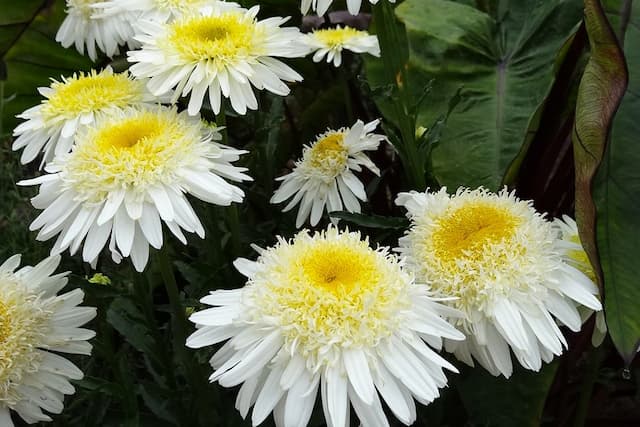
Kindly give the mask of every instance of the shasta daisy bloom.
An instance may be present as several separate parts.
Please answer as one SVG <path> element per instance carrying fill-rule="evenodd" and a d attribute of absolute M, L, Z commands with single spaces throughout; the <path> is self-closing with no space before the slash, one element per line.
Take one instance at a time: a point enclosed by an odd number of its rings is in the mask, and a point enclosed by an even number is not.
<path fill-rule="evenodd" d="M 87 54 L 94 62 L 97 58 L 96 46 L 109 57 L 119 54 L 119 46 L 131 41 L 134 34 L 132 24 L 136 18 L 135 14 L 128 12 L 123 12 L 106 16 L 97 17 L 94 5 L 101 0 L 66 0 L 67 10 L 67 15 L 56 35 L 56 41 L 61 43 L 63 47 L 67 48 L 74 44 L 80 54 L 85 54 L 85 46 Z"/>
<path fill-rule="evenodd" d="M 273 411 L 277 426 L 294 427 L 305 426 L 309 421 L 319 388 L 327 426 L 349 427 L 350 402 L 363 425 L 388 425 L 380 397 L 400 420 L 409 426 L 416 418 L 414 398 L 425 404 L 435 399 L 447 381 L 442 368 L 456 372 L 455 368 L 428 346 L 424 341 L 439 349 L 443 338 L 462 339 L 463 335 L 439 316 L 456 314 L 453 310 L 434 301 L 425 286 L 414 284 L 412 276 L 403 270 L 400 261 L 385 248 L 372 249 L 359 233 L 330 229 L 310 235 L 305 229 L 289 241 L 280 238 L 275 246 L 261 251 L 257 261 L 239 258 L 233 265 L 249 279 L 242 289 L 214 291 L 200 301 L 213 307 L 195 313 L 190 318 L 200 328 L 186 340 L 189 347 L 198 348 L 229 340 L 212 356 L 211 363 L 215 370 L 209 379 L 228 388 L 242 383 L 235 406 L 244 418 L 253 404 L 252 425 L 257 426 Z"/>
<path fill-rule="evenodd" d="M 49 257 L 33 267 L 27 266 L 18 269 L 21 255 L 13 255 L 0 266 L 0 426 L 13 427 L 10 412 L 14 411 L 27 423 L 52 420 L 43 410 L 58 415 L 63 409 L 64 396 L 76 392 L 69 380 L 79 380 L 84 376 L 79 368 L 57 353 L 90 354 L 92 347 L 87 341 L 95 336 L 95 332 L 81 327 L 96 316 L 96 309 L 91 307 L 79 307 L 85 294 L 78 289 L 60 295 L 56 295 L 67 283 L 67 273 L 53 274 L 60 261 L 60 256 Z"/>
<path fill-rule="evenodd" d="M 109 16 L 120 13 L 127 12 L 136 13 L 139 20 L 153 21 L 163 23 L 174 19 L 184 14 L 188 14 L 201 9 L 217 4 L 222 8 L 229 8 L 240 7 L 237 3 L 221 1 L 222 0 L 107 0 L 92 5 L 100 11 L 99 16 Z"/>
<path fill-rule="evenodd" d="M 321 16 L 325 14 L 331 5 L 334 0 L 301 0 L 301 12 L 306 15 L 310 9 L 316 11 L 317 15 Z M 357 15 L 360 11 L 362 0 L 346 0 L 348 12 L 353 15 Z M 371 4 L 375 4 L 380 0 L 368 0 Z M 395 0 L 389 0 L 390 3 L 395 3 Z"/>
<path fill-rule="evenodd" d="M 283 81 L 301 81 L 303 77 L 275 57 L 300 57 L 308 54 L 308 47 L 301 42 L 302 35 L 296 27 L 279 27 L 289 19 L 276 17 L 259 21 L 256 17 L 260 7 L 255 6 L 248 10 L 224 6 L 219 2 L 208 8 L 200 9 L 200 13 L 186 14 L 167 24 L 156 23 L 148 21 L 140 23 L 140 29 L 144 34 L 137 37 L 142 43 L 142 50 L 128 53 L 130 62 L 135 62 L 130 71 L 138 77 L 150 77 L 148 88 L 156 95 L 171 93 L 176 98 L 189 95 L 188 111 L 191 116 L 199 113 L 206 93 L 208 93 L 213 112 L 219 114 L 222 97 L 229 98 L 232 108 L 240 114 L 245 114 L 248 109 L 257 109 L 258 104 L 252 87 L 284 96 L 291 91 Z"/>
<path fill-rule="evenodd" d="M 146 102 L 152 102 L 156 100 L 146 89 L 142 81 L 134 80 L 126 73 L 115 73 L 108 67 L 100 72 L 93 70 L 88 73 L 75 74 L 71 77 L 62 77 L 61 81 L 54 80 L 49 87 L 41 87 L 37 90 L 46 98 L 38 105 L 31 107 L 17 117 L 27 120 L 15 127 L 14 134 L 17 138 L 12 145 L 14 150 L 25 149 L 20 159 L 23 164 L 33 161 L 41 151 L 44 152 L 43 163 L 48 162 L 55 156 L 70 151 L 77 129 L 82 126 L 91 125 L 107 110 L 115 107 L 122 108 Z"/>
<path fill-rule="evenodd" d="M 582 323 L 576 305 L 583 305 L 593 310 L 602 310 L 597 297 L 597 288 L 589 278 L 565 260 L 555 227 L 533 208 L 530 202 L 520 200 L 505 190 L 495 194 L 483 189 L 472 190 L 462 189 L 450 196 L 443 189 L 436 193 L 400 193 L 395 203 L 407 209 L 412 225 L 400 242 L 399 250 L 407 259 L 407 265 L 416 275 L 416 280 L 428 284 L 436 296 L 457 298 L 448 304 L 466 314 L 454 323 L 466 333 L 468 339 L 464 343 L 445 342 L 445 348 L 466 363 L 473 366 L 472 356 L 493 375 L 510 376 L 513 371 L 509 348 L 523 367 L 538 371 L 543 361 L 548 362 L 556 355 L 561 354 L 567 343 L 556 323 L 556 319 L 574 331 L 580 330 Z"/>
<path fill-rule="evenodd" d="M 313 58 L 313 62 L 320 62 L 326 55 L 327 63 L 333 62 L 335 67 L 339 67 L 342 62 L 342 51 L 345 49 L 357 53 L 368 53 L 376 57 L 380 57 L 380 49 L 377 37 L 371 35 L 367 32 L 350 27 L 339 27 L 334 28 L 315 30 L 314 32 L 307 34 L 305 38 L 308 45 L 312 47 L 315 51 Z"/>
<path fill-rule="evenodd" d="M 581 242 L 578 231 L 576 222 L 567 215 L 563 215 L 563 217 L 554 219 L 553 224 L 555 226 L 560 238 L 559 245 L 565 262 L 573 266 L 585 274 L 594 284 L 597 280 L 596 275 Z M 603 312 L 597 310 L 595 320 L 595 328 L 592 335 L 592 344 L 597 347 L 601 344 L 605 337 L 607 332 L 607 328 Z M 583 321 L 589 318 L 594 312 L 586 307 L 578 307 Z"/>
<path fill-rule="evenodd" d="M 318 136 L 315 142 L 304 147 L 302 159 L 298 160 L 292 172 L 276 179 L 283 183 L 274 193 L 270 203 L 279 203 L 292 198 L 284 209 L 285 213 L 300 203 L 296 221 L 296 227 L 301 227 L 310 215 L 310 225 L 315 226 L 319 221 L 326 206 L 327 212 L 340 211 L 344 208 L 350 212 L 360 212 L 361 208 L 358 200 L 367 201 L 364 185 L 351 171 L 361 171 L 363 166 L 378 176 L 380 171 L 366 155 L 365 151 L 377 150 L 380 142 L 386 140 L 384 136 L 372 133 L 377 127 L 379 119 L 365 124 L 359 119 L 351 128 L 342 128 L 338 130 L 330 130 Z"/>
<path fill-rule="evenodd" d="M 244 169 L 231 165 L 244 152 L 221 145 L 212 140 L 219 139 L 219 133 L 203 126 L 199 118 L 176 112 L 175 108 L 157 106 L 114 110 L 94 125 L 79 133 L 72 151 L 58 157 L 45 168 L 48 174 L 18 184 L 23 185 L 40 184 L 39 194 L 32 199 L 32 205 L 44 211 L 31 223 L 30 230 L 39 230 L 37 239 L 42 241 L 58 236 L 51 253 L 59 253 L 68 248 L 73 255 L 84 241 L 82 259 L 95 265 L 99 253 L 108 241 L 114 262 L 130 255 L 136 269 L 142 272 L 148 260 L 149 245 L 159 249 L 163 244 L 162 221 L 178 239 L 187 243 L 182 230 L 204 237 L 204 229 L 186 197 L 188 193 L 202 200 L 219 205 L 229 205 L 243 200 L 244 191 L 222 178 L 234 181 L 250 180 Z"/>

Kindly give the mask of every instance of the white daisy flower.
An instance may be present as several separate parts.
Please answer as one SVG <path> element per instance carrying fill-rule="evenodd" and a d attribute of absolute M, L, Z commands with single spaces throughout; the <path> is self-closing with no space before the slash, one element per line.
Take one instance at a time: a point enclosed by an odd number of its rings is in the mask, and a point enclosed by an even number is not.
<path fill-rule="evenodd" d="M 276 246 L 263 250 L 256 262 L 240 258 L 233 265 L 249 279 L 242 289 L 214 291 L 200 301 L 214 307 L 193 314 L 190 319 L 200 328 L 186 340 L 189 347 L 198 348 L 229 340 L 212 356 L 211 363 L 215 370 L 209 379 L 228 388 L 242 384 L 235 405 L 244 418 L 253 404 L 252 425 L 259 425 L 273 411 L 277 427 L 304 427 L 309 421 L 319 388 L 327 426 L 349 427 L 350 403 L 364 426 L 388 425 L 380 397 L 384 400 L 392 413 L 408 426 L 417 419 L 414 399 L 426 404 L 438 397 L 440 388 L 448 384 L 442 368 L 457 372 L 455 368 L 426 344 L 439 348 L 443 337 L 463 340 L 463 335 L 439 316 L 456 314 L 454 310 L 433 301 L 425 286 L 414 284 L 412 276 L 401 268 L 401 262 L 385 248 L 374 249 L 357 233 L 330 229 L 310 235 L 305 229 L 289 242 L 280 237 Z"/>
<path fill-rule="evenodd" d="M 84 240 L 83 259 L 95 265 L 99 253 L 108 241 L 113 260 L 119 263 L 120 257 L 130 256 L 136 269 L 142 272 L 148 260 L 149 245 L 159 249 L 162 245 L 162 221 L 179 240 L 187 244 L 181 229 L 204 237 L 204 229 L 186 197 L 187 193 L 207 202 L 221 205 L 243 201 L 244 191 L 222 179 L 237 181 L 252 179 L 243 173 L 246 169 L 231 165 L 244 152 L 212 142 L 220 137 L 218 133 L 205 128 L 197 117 L 191 117 L 172 108 L 158 106 L 114 110 L 91 127 L 78 134 L 75 145 L 70 153 L 58 157 L 44 169 L 49 173 L 34 179 L 20 182 L 19 185 L 40 185 L 39 194 L 32 199 L 32 205 L 44 211 L 31 223 L 30 230 L 39 230 L 37 239 L 43 241 L 58 236 L 51 253 L 59 253 L 70 247 L 71 254 L 75 253 Z"/>
<path fill-rule="evenodd" d="M 147 87 L 156 95 L 172 93 L 175 99 L 189 94 L 188 112 L 191 116 L 199 113 L 207 91 L 214 114 L 219 114 L 221 106 L 221 97 L 229 98 L 233 109 L 240 114 L 245 114 L 248 109 L 257 109 L 258 104 L 252 87 L 284 96 L 291 91 L 283 81 L 302 81 L 302 76 L 274 57 L 300 57 L 308 54 L 308 48 L 302 41 L 302 35 L 296 27 L 279 27 L 289 19 L 276 17 L 259 21 L 256 17 L 260 7 L 255 6 L 248 10 L 224 7 L 216 3 L 211 7 L 203 9 L 197 14 L 184 15 L 170 23 L 162 24 L 146 21 L 140 23 L 140 29 L 144 34 L 136 38 L 143 43 L 141 51 L 128 52 L 130 62 L 135 62 L 130 71 L 137 77 L 151 77 Z"/>
<path fill-rule="evenodd" d="M 556 228 L 559 234 L 560 241 L 559 246 L 565 262 L 573 266 L 585 274 L 592 282 L 596 283 L 597 279 L 596 275 L 581 242 L 576 222 L 567 215 L 563 215 L 563 217 L 554 219 L 553 224 Z M 592 344 L 596 347 L 602 343 L 607 333 L 607 328 L 603 311 L 596 311 L 595 326 L 592 336 Z M 583 322 L 587 320 L 593 313 L 593 310 L 582 306 L 578 306 Z"/>
<path fill-rule="evenodd" d="M 335 67 L 339 67 L 342 62 L 342 51 L 345 49 L 357 53 L 368 53 L 376 57 L 380 57 L 380 49 L 377 37 L 371 35 L 367 32 L 350 27 L 341 27 L 339 26 L 335 28 L 315 30 L 314 32 L 305 35 L 305 40 L 315 51 L 313 58 L 313 62 L 321 62 L 325 55 L 328 63 L 333 62 Z"/>
<path fill-rule="evenodd" d="M 472 190 L 460 189 L 451 197 L 443 189 L 436 193 L 400 193 L 395 203 L 407 209 L 412 226 L 400 240 L 400 252 L 407 257 L 407 265 L 416 275 L 417 280 L 429 285 L 436 296 L 457 298 L 448 304 L 466 314 L 454 323 L 467 334 L 468 340 L 462 343 L 446 342 L 444 347 L 466 363 L 473 366 L 472 356 L 493 375 L 511 376 L 512 370 L 510 348 L 523 367 L 538 371 L 543 361 L 548 362 L 556 355 L 561 354 L 567 343 L 554 318 L 574 331 L 580 330 L 582 323 L 576 305 L 581 304 L 593 310 L 602 310 L 597 297 L 598 289 L 592 281 L 564 259 L 557 233 L 552 224 L 534 210 L 530 202 L 520 200 L 505 190 L 495 194 L 483 189 Z"/>
<path fill-rule="evenodd" d="M 115 73 L 108 67 L 100 72 L 93 70 L 88 73 L 75 74 L 70 78 L 62 77 L 62 81 L 53 80 L 51 86 L 38 88 L 39 93 L 46 98 L 39 105 L 32 107 L 17 116 L 26 120 L 15 128 L 14 134 L 17 138 L 13 144 L 13 150 L 25 149 L 20 159 L 23 164 L 33 161 L 41 151 L 44 152 L 42 164 L 49 162 L 53 157 L 70 151 L 77 129 L 82 126 L 91 125 L 107 110 L 115 107 L 122 108 L 146 102 L 153 102 L 157 99 L 147 91 L 143 82 L 132 79 L 128 73 Z"/>
<path fill-rule="evenodd" d="M 56 353 L 90 354 L 92 347 L 87 341 L 95 336 L 95 332 L 81 327 L 96 316 L 96 309 L 92 307 L 79 307 L 84 297 L 83 291 L 77 289 L 58 296 L 58 292 L 66 285 L 68 272 L 53 274 L 60 261 L 60 256 L 49 257 L 33 267 L 25 266 L 16 271 L 20 263 L 21 255 L 13 255 L 0 266 L 0 426 L 13 427 L 10 412 L 14 411 L 27 423 L 52 420 L 43 410 L 57 415 L 62 412 L 64 396 L 76 392 L 69 380 L 82 380 L 83 372 L 71 362 Z"/>
<path fill-rule="evenodd" d="M 326 13 L 333 1 L 334 0 L 301 0 L 301 12 L 306 15 L 310 9 L 316 12 L 320 17 Z M 362 0 L 346 0 L 348 10 L 350 14 L 355 15 L 359 14 L 361 6 Z M 371 4 L 375 5 L 380 0 L 368 0 Z M 395 3 L 395 0 L 389 0 L 390 3 Z"/>
<path fill-rule="evenodd" d="M 119 46 L 131 41 L 134 34 L 132 23 L 136 20 L 136 15 L 126 11 L 106 16 L 95 16 L 97 11 L 94 5 L 102 0 L 66 0 L 67 10 L 67 16 L 58 31 L 55 40 L 67 48 L 74 44 L 80 54 L 85 54 L 85 45 L 87 54 L 94 62 L 97 58 L 96 46 L 110 58 L 119 53 Z"/>
<path fill-rule="evenodd" d="M 163 23 L 171 21 L 180 16 L 191 13 L 215 5 L 221 8 L 235 8 L 240 6 L 236 3 L 219 0 L 107 0 L 95 4 L 92 6 L 100 11 L 97 16 L 109 16 L 125 12 L 137 13 L 137 20 L 142 20 Z"/>
<path fill-rule="evenodd" d="M 330 130 L 318 136 L 315 142 L 304 147 L 302 159 L 298 160 L 292 172 L 276 179 L 284 182 L 274 193 L 270 203 L 280 203 L 293 197 L 284 209 L 285 213 L 300 203 L 295 227 L 301 227 L 310 215 L 310 225 L 315 226 L 319 221 L 326 206 L 327 212 L 340 211 L 344 208 L 349 212 L 360 212 L 361 208 L 358 200 L 367 201 L 364 185 L 351 171 L 361 171 L 363 166 L 379 176 L 379 170 L 364 152 L 377 149 L 381 141 L 385 140 L 385 136 L 372 133 L 379 123 L 379 119 L 365 124 L 359 119 L 351 128 L 342 128 L 338 130 Z"/>

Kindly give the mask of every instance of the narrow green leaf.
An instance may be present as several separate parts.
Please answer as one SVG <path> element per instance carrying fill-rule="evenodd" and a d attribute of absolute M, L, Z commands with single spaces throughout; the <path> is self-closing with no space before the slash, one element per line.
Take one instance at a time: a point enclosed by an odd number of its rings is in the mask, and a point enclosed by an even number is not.
<path fill-rule="evenodd" d="M 344 211 L 334 211 L 329 214 L 331 217 L 336 218 L 364 227 L 382 229 L 405 229 L 409 227 L 409 222 L 406 218 L 398 217 L 387 217 L 376 215 L 366 215 L 358 213 L 351 213 Z"/>

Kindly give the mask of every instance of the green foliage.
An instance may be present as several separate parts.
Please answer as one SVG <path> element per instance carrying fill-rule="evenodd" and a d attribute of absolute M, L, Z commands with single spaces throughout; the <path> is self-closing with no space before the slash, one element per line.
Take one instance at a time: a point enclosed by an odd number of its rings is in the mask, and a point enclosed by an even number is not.
<path fill-rule="evenodd" d="M 604 277 L 605 311 L 610 334 L 617 349 L 629 364 L 635 356 L 640 342 L 640 311 L 637 306 L 640 299 L 640 273 L 637 256 L 640 252 L 640 151 L 639 146 L 640 118 L 640 6 L 630 1 L 604 1 L 604 8 L 611 23 L 612 28 L 624 50 L 629 77 L 629 83 L 621 103 L 611 125 L 609 144 L 604 155 L 603 162 L 596 176 L 594 195 L 597 208 L 597 245 Z"/>
<path fill-rule="evenodd" d="M 397 8 L 396 13 L 406 27 L 410 50 L 406 71 L 410 91 L 418 93 L 425 84 L 433 79 L 435 83 L 427 101 L 420 106 L 417 122 L 419 126 L 428 126 L 446 110 L 446 105 L 459 88 L 463 87 L 461 104 L 450 116 L 440 144 L 433 150 L 433 172 L 440 183 L 454 189 L 461 185 L 473 187 L 483 185 L 492 189 L 498 188 L 505 170 L 520 148 L 529 117 L 540 102 L 551 80 L 549 70 L 558 49 L 579 21 L 581 14 L 581 1 L 492 2 L 493 6 L 484 11 L 458 2 L 439 0 L 407 0 Z M 383 100 L 378 105 L 389 118 L 395 118 Z M 377 68 L 375 64 L 371 67 L 373 80 L 378 82 Z"/>

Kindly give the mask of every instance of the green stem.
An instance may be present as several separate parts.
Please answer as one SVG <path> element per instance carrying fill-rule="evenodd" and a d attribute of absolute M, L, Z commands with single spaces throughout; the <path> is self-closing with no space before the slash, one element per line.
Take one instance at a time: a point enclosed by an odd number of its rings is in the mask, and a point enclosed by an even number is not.
<path fill-rule="evenodd" d="M 236 205 L 233 204 L 227 208 L 227 219 L 231 235 L 232 255 L 235 259 L 240 253 L 240 227 L 238 209 Z M 219 126 L 226 126 L 226 116 L 224 103 L 222 103 L 219 114 L 216 117 L 216 124 Z M 223 145 L 228 145 L 228 128 L 225 128 L 222 133 L 223 141 Z"/>
<path fill-rule="evenodd" d="M 426 178 L 425 174 L 426 160 L 423 155 L 419 152 L 415 136 L 416 122 L 415 114 L 411 114 L 412 95 L 408 89 L 408 79 L 405 67 L 406 60 L 402 47 L 405 41 L 400 35 L 399 29 L 392 9 L 388 2 L 380 2 L 374 8 L 374 17 L 382 55 L 384 67 L 388 82 L 392 84 L 397 88 L 398 98 L 391 102 L 400 133 L 401 147 L 396 147 L 402 154 L 401 158 L 404 164 L 408 181 L 412 189 L 421 190 L 426 189 Z"/>
<path fill-rule="evenodd" d="M 573 426 L 576 427 L 580 427 L 584 426 L 588 415 L 592 393 L 598 374 L 599 369 L 604 359 L 606 352 L 604 348 L 605 344 L 603 343 L 602 345 L 591 350 L 588 358 L 588 362 L 584 376 L 575 415 Z"/>

